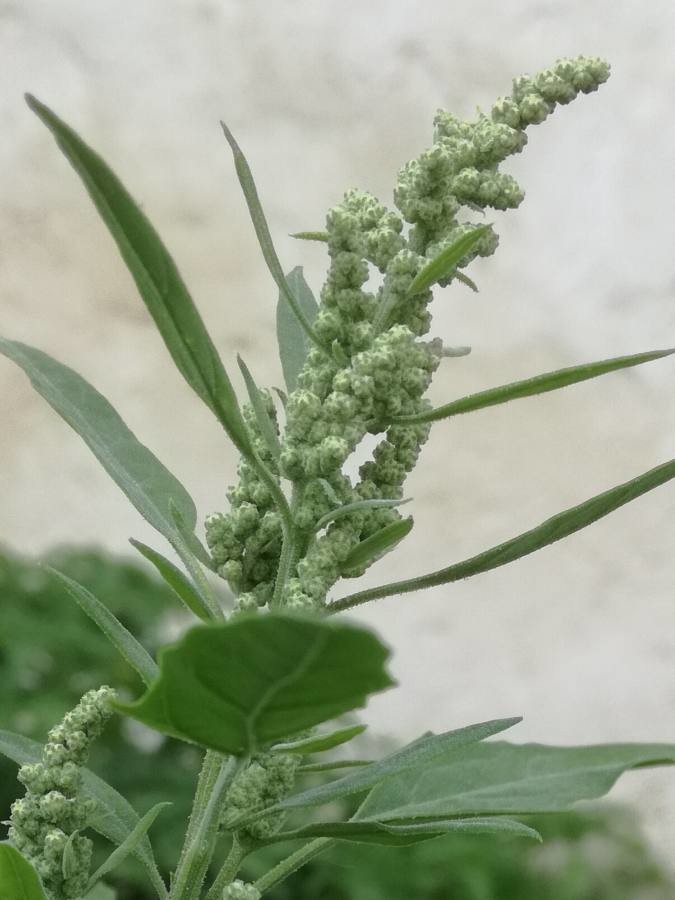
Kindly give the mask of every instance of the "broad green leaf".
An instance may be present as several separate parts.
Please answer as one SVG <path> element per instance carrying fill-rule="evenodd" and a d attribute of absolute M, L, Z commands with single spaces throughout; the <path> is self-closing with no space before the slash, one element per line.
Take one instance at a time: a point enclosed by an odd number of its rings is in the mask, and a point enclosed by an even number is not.
<path fill-rule="evenodd" d="M 158 552 L 138 540 L 130 539 L 130 543 L 153 565 L 165 581 L 189 610 L 203 621 L 211 621 L 211 616 L 206 606 L 188 578 L 171 562 Z"/>
<path fill-rule="evenodd" d="M 347 575 L 354 570 L 359 570 L 366 566 L 371 564 L 392 550 L 411 530 L 413 526 L 413 518 L 409 518 L 396 521 L 384 527 L 359 543 L 350 553 L 342 565 L 342 574 Z"/>
<path fill-rule="evenodd" d="M 431 422 L 515 400 L 548 392 L 603 375 L 616 370 L 630 367 L 671 355 L 675 350 L 667 349 L 610 359 L 562 369 L 531 378 L 507 384 L 473 394 L 420 414 L 396 419 L 398 423 L 416 423 Z"/>
<path fill-rule="evenodd" d="M 309 347 L 309 341 L 304 330 L 287 301 L 284 293 L 280 291 L 276 312 L 276 325 L 279 354 L 286 386 L 289 393 L 296 389 L 298 376 L 304 365 Z M 318 305 L 310 288 L 304 278 L 302 267 L 298 266 L 291 271 L 286 279 L 309 323 L 313 324 L 318 311 Z"/>
<path fill-rule="evenodd" d="M 371 509 L 384 508 L 392 508 L 409 503 L 411 498 L 406 499 L 379 499 L 359 500 L 339 506 L 322 517 L 316 524 L 313 529 L 317 532 L 332 522 L 352 513 Z"/>
<path fill-rule="evenodd" d="M 161 802 L 152 807 L 139 821 L 122 844 L 113 851 L 90 878 L 87 889 L 92 889 L 98 881 L 124 861 L 129 856 L 134 853 L 141 843 L 145 839 L 150 828 L 159 814 L 166 808 L 173 805 L 169 802 Z"/>
<path fill-rule="evenodd" d="M 448 751 L 428 765 L 409 770 L 374 787 L 353 818 L 359 821 L 390 822 L 478 815 L 519 814 L 564 811 L 578 801 L 595 799 L 607 793 L 622 773 L 632 768 L 675 763 L 675 744 L 625 744 L 570 747 L 559 747 L 536 744 L 515 745 L 500 741 L 478 743 Z"/>
<path fill-rule="evenodd" d="M 405 779 L 405 773 L 429 766 L 435 759 L 454 747 L 474 744 L 510 728 L 519 722 L 521 718 L 511 718 L 481 723 L 436 735 L 426 735 L 382 759 L 366 766 L 361 766 L 357 771 L 338 780 L 310 788 L 283 800 L 271 808 L 276 810 L 296 808 L 326 804 L 369 789 L 381 782 L 401 774 Z"/>
<path fill-rule="evenodd" d="M 139 442 L 107 400 L 74 371 L 40 351 L 20 343 L 0 338 L 0 351 L 24 370 L 36 390 L 51 406 L 82 438 L 114 481 L 144 518 L 170 541 L 177 531 L 168 505 L 172 501 L 180 511 L 187 528 L 194 530 L 197 516 L 194 503 L 182 485 L 144 445 Z"/>
<path fill-rule="evenodd" d="M 269 270 L 280 291 L 290 306 L 309 339 L 319 347 L 323 347 L 309 321 L 298 298 L 289 284 L 285 276 L 276 252 L 248 162 L 231 132 L 224 122 L 220 124 L 232 151 L 235 167 L 245 198 L 262 253 Z"/>
<path fill-rule="evenodd" d="M 329 612 L 334 613 L 353 607 L 374 599 L 418 590 L 467 578 L 501 566 L 527 555 L 566 537 L 584 528 L 631 501 L 675 477 L 675 460 L 671 460 L 631 480 L 602 493 L 572 508 L 552 517 L 533 529 L 466 560 L 429 574 L 359 592 L 329 604 Z"/>
<path fill-rule="evenodd" d="M 37 873 L 32 864 L 27 861 L 17 849 L 10 844 L 2 842 L 0 846 L 0 897 L 7 900 L 47 900 L 43 887 Z"/>
<path fill-rule="evenodd" d="M 536 830 L 522 823 L 506 818 L 497 817 L 493 818 L 470 817 L 419 823 L 391 824 L 384 822 L 365 822 L 357 821 L 317 823 L 290 831 L 277 833 L 272 837 L 273 842 L 322 837 L 327 837 L 337 840 L 393 846 L 404 846 L 436 838 L 453 833 L 458 834 L 490 835 L 499 834 L 530 838 L 541 841 L 541 836 Z"/>
<path fill-rule="evenodd" d="M 246 364 L 239 354 L 237 358 L 239 367 L 244 379 L 250 401 L 260 433 L 273 457 L 278 460 L 281 450 L 279 439 L 275 425 L 270 417 L 262 394 L 256 384 Z"/>
<path fill-rule="evenodd" d="M 34 97 L 27 95 L 28 104 L 54 136 L 58 145 L 79 176 L 115 242 L 149 312 L 154 320 L 177 367 L 187 382 L 218 418 L 233 442 L 245 456 L 249 454 L 249 440 L 232 385 L 191 297 L 172 259 L 150 222 L 106 163 L 64 122 Z"/>
<path fill-rule="evenodd" d="M 346 743 L 366 730 L 367 725 L 355 725 L 323 734 L 317 734 L 301 740 L 274 745 L 275 751 L 289 753 L 311 754 L 325 751 Z"/>
<path fill-rule="evenodd" d="M 84 612 L 91 618 L 121 655 L 138 674 L 146 685 L 150 685 L 158 675 L 158 668 L 151 656 L 109 610 L 98 599 L 79 583 L 52 567 L 46 566 L 47 570 L 62 584 Z"/>
<path fill-rule="evenodd" d="M 302 231 L 291 234 L 290 236 L 296 239 L 320 242 L 328 242 L 329 236 L 327 232 L 321 231 Z"/>
<path fill-rule="evenodd" d="M 121 845 L 138 824 L 140 818 L 127 800 L 112 787 L 86 768 L 82 770 L 84 792 L 98 803 L 89 823 L 90 827 L 116 845 Z M 0 730 L 0 753 L 13 761 L 19 766 L 40 763 L 42 756 L 43 748 L 42 744 L 11 732 Z M 160 897 L 166 897 L 166 889 L 157 868 L 150 843 L 146 836 L 135 849 L 134 854 L 145 867 L 155 889 Z"/>
<path fill-rule="evenodd" d="M 462 259 L 475 245 L 490 227 L 485 225 L 478 227 L 463 235 L 443 250 L 433 259 L 425 265 L 415 277 L 408 291 L 409 297 L 425 291 L 434 284 L 450 275 Z"/>
<path fill-rule="evenodd" d="M 383 666 L 390 653 L 370 631 L 341 623 L 336 628 L 327 622 L 280 614 L 269 614 L 234 620 L 222 625 L 196 626 L 186 633 L 180 641 L 160 651 L 160 677 L 139 701 L 128 705 L 117 704 L 121 711 L 162 732 L 227 754 L 250 755 L 262 747 L 364 705 L 368 695 L 393 685 Z"/>

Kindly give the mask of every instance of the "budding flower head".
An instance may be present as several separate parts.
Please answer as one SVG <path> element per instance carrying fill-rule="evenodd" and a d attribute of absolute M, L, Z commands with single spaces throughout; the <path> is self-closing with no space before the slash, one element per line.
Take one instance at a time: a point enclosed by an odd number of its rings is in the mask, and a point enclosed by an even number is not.
<path fill-rule="evenodd" d="M 237 879 L 225 888 L 223 894 L 223 900 L 259 900 L 262 896 L 260 892 L 253 884 L 244 882 Z"/>
<path fill-rule="evenodd" d="M 92 849 L 91 841 L 78 832 L 87 827 L 97 803 L 82 794 L 82 767 L 86 761 L 90 745 L 99 735 L 112 712 L 110 702 L 115 696 L 113 689 L 102 687 L 84 695 L 77 707 L 66 715 L 62 722 L 51 730 L 39 763 L 20 767 L 18 779 L 27 789 L 25 797 L 16 801 L 12 806 L 9 833 L 9 840 L 36 868 L 50 900 L 79 900 L 85 891 L 89 873 Z"/>

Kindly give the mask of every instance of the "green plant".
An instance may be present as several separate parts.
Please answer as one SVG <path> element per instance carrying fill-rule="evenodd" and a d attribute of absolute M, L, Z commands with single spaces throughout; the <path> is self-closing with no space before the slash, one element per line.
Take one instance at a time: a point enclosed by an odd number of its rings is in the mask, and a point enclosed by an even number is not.
<path fill-rule="evenodd" d="M 146 218 L 105 163 L 63 121 L 33 97 L 27 100 L 76 169 L 118 246 L 180 373 L 214 414 L 241 454 L 238 485 L 229 490 L 230 512 L 206 519 L 207 551 L 195 534 L 197 511 L 186 489 L 131 433 L 107 401 L 74 372 L 35 349 L 2 338 L 0 350 L 24 369 L 41 395 L 75 428 L 140 513 L 166 538 L 183 564 L 184 572 L 153 549 L 137 544 L 200 623 L 159 653 L 159 663 L 97 598 L 74 580 L 56 572 L 67 591 L 104 632 L 145 684 L 144 694 L 132 704 L 109 700 L 110 691 L 96 692 L 52 730 L 45 748 L 6 732 L 1 750 L 20 763 L 27 796 L 13 806 L 8 843 L 0 846 L 0 884 L 12 896 L 66 900 L 81 897 L 130 853 L 140 858 L 159 897 L 174 900 L 255 900 L 338 840 L 401 846 L 453 834 L 501 834 L 537 838 L 537 831 L 514 816 L 564 810 L 578 800 L 603 796 L 625 769 L 675 762 L 675 745 L 630 744 L 556 748 L 486 740 L 518 723 L 514 717 L 420 738 L 379 761 L 353 760 L 342 778 L 296 790 L 297 778 L 339 765 L 305 760 L 353 738 L 360 727 L 317 732 L 316 727 L 364 705 L 369 695 L 392 686 L 385 667 L 388 651 L 372 632 L 331 617 L 362 602 L 476 575 L 557 541 L 675 476 L 673 460 L 552 518 L 508 542 L 437 572 L 328 600 L 339 579 L 357 577 L 405 538 L 414 522 L 400 513 L 405 476 L 414 466 L 433 421 L 549 390 L 665 356 L 667 349 L 561 370 L 433 408 L 423 396 L 443 357 L 463 352 L 421 338 L 429 331 L 431 287 L 458 281 L 473 285 L 463 270 L 477 255 L 490 256 L 498 242 L 492 226 L 459 221 L 461 209 L 516 208 L 524 196 L 517 183 L 498 166 L 526 144 L 526 127 L 544 120 L 555 106 L 596 89 L 610 74 L 604 60 L 579 58 L 514 82 L 512 93 L 471 124 L 439 111 L 432 148 L 402 168 L 393 194 L 401 216 L 361 191 L 351 191 L 327 216 L 326 231 L 297 235 L 326 243 L 331 263 L 318 306 L 297 268 L 286 278 L 276 255 L 248 165 L 230 131 L 224 127 L 265 260 L 279 289 L 277 330 L 287 393 L 260 391 L 242 359 L 239 363 L 249 399 L 243 408 L 177 269 Z M 206 749 L 183 846 L 167 888 L 158 870 L 147 833 L 163 803 L 139 816 L 125 799 L 82 765 L 94 730 L 113 709 L 173 737 Z M 250 884 L 237 878 L 244 860 L 267 846 L 286 843 L 296 847 Z M 343 465 L 367 432 L 382 437 L 355 485 L 342 473 Z M 118 846 L 93 876 L 88 873 L 89 838 L 80 834 L 88 826 Z M 236 611 L 227 619 L 207 570 L 225 578 L 237 597 Z M 364 798 L 349 819 L 307 812 L 358 795 Z M 366 291 L 370 264 L 384 275 L 381 288 Z M 215 879 L 206 878 L 215 859 L 219 862 Z"/>

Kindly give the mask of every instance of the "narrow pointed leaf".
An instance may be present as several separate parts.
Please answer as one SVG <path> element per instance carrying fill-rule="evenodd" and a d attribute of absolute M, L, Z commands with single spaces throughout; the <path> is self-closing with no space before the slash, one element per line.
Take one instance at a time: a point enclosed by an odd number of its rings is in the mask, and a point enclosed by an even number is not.
<path fill-rule="evenodd" d="M 322 346 L 302 308 L 301 304 L 285 277 L 273 244 L 271 236 L 248 162 L 231 132 L 224 122 L 220 124 L 232 151 L 236 170 L 246 201 L 257 238 L 269 270 L 279 289 L 290 306 L 309 339 L 318 346 Z"/>
<path fill-rule="evenodd" d="M 323 752 L 348 742 L 366 730 L 367 725 L 355 725 L 323 734 L 316 734 L 302 740 L 275 745 L 274 750 L 278 752 L 308 754 Z"/>
<path fill-rule="evenodd" d="M 578 801 L 595 799 L 607 793 L 623 772 L 633 768 L 675 763 L 675 744 L 627 744 L 563 747 L 529 744 L 517 745 L 497 740 L 450 750 L 430 763 L 377 785 L 370 793 L 353 818 L 359 821 L 391 822 L 475 815 L 522 814 L 565 811 Z"/>
<path fill-rule="evenodd" d="M 191 612 L 203 621 L 211 621 L 211 616 L 200 596 L 186 576 L 171 562 L 158 552 L 141 542 L 130 538 L 130 543 L 153 565 L 165 581 L 187 608 Z"/>
<path fill-rule="evenodd" d="M 82 438 L 111 477 L 143 517 L 164 536 L 172 540 L 176 530 L 169 506 L 171 500 L 180 511 L 187 528 L 193 530 L 196 523 L 196 511 L 193 501 L 183 486 L 144 445 L 139 442 L 107 400 L 74 371 L 40 351 L 21 343 L 0 338 L 0 352 L 20 366 L 29 377 L 34 388 L 51 406 Z"/>
<path fill-rule="evenodd" d="M 0 896 L 6 900 L 47 900 L 45 892 L 35 868 L 12 844 L 2 842 L 0 846 Z"/>
<path fill-rule="evenodd" d="M 309 773 L 316 772 L 325 772 L 348 768 L 357 768 L 367 766 L 372 764 L 374 760 L 338 760 L 324 763 L 314 763 L 304 764 L 298 767 L 298 772 L 305 772 Z"/>
<path fill-rule="evenodd" d="M 464 273 L 460 270 L 456 270 L 452 276 L 464 284 L 471 289 L 474 293 L 478 293 L 479 291 L 478 287 L 475 282 Z"/>
<path fill-rule="evenodd" d="M 470 346 L 457 346 L 453 347 L 447 346 L 442 347 L 442 357 L 449 358 L 462 357 L 470 354 L 472 349 Z"/>
<path fill-rule="evenodd" d="M 499 834 L 530 838 L 541 842 L 541 836 L 536 830 L 517 821 L 499 817 L 492 818 L 470 817 L 419 823 L 390 824 L 385 822 L 365 822 L 357 821 L 317 823 L 291 831 L 278 833 L 272 838 L 273 842 L 323 837 L 352 842 L 371 843 L 389 846 L 404 846 L 452 834 L 494 835 Z"/>
<path fill-rule="evenodd" d="M 276 313 L 276 326 L 280 360 L 288 393 L 296 390 L 298 376 L 304 365 L 310 343 L 305 331 L 288 303 L 284 294 L 280 290 Z M 287 281 L 309 323 L 313 324 L 318 311 L 318 306 L 312 292 L 304 278 L 302 267 L 297 266 L 287 275 Z"/>
<path fill-rule="evenodd" d="M 385 689 L 393 684 L 384 667 L 389 651 L 367 630 L 342 623 L 336 628 L 324 621 L 279 614 L 237 619 L 222 625 L 196 626 L 186 633 L 180 641 L 160 651 L 160 677 L 139 701 L 128 705 L 117 704 L 118 709 L 160 731 L 220 752 L 243 756 L 253 754 L 257 749 L 364 705 L 369 694 Z"/>
<path fill-rule="evenodd" d="M 137 848 L 146 837 L 147 833 L 157 817 L 163 810 L 172 805 L 170 802 L 160 802 L 150 809 L 139 821 L 122 844 L 113 851 L 90 878 L 88 886 L 89 891 L 102 878 L 123 862 L 126 858 L 135 852 Z"/>
<path fill-rule="evenodd" d="M 138 824 L 139 817 L 128 801 L 111 786 L 85 767 L 82 771 L 84 793 L 96 801 L 96 808 L 89 822 L 90 826 L 101 835 L 116 845 L 121 845 Z M 8 731 L 0 730 L 0 753 L 20 766 L 39 763 L 42 757 L 43 745 L 37 742 Z M 167 892 L 156 865 L 149 840 L 145 837 L 135 849 L 134 854 L 145 867 L 159 896 L 166 897 Z"/>
<path fill-rule="evenodd" d="M 408 297 L 425 291 L 434 284 L 450 275 L 462 259 L 475 245 L 489 228 L 489 226 L 480 226 L 463 235 L 443 250 L 433 259 L 425 265 L 415 277 L 408 291 Z"/>
<path fill-rule="evenodd" d="M 290 236 L 296 239 L 319 242 L 328 242 L 329 236 L 327 232 L 321 231 L 302 231 L 291 234 Z"/>
<path fill-rule="evenodd" d="M 670 355 L 675 352 L 672 348 L 610 359 L 562 369 L 531 378 L 507 384 L 473 394 L 415 416 L 400 417 L 395 420 L 399 423 L 417 423 L 430 422 L 504 403 L 517 399 L 545 393 L 606 374 L 613 371 L 634 366 Z"/>
<path fill-rule="evenodd" d="M 413 519 L 409 517 L 392 523 L 379 530 L 358 544 L 344 561 L 342 565 L 342 574 L 347 574 L 353 570 L 358 570 L 374 562 L 392 550 L 411 530 L 413 526 Z"/>
<path fill-rule="evenodd" d="M 249 449 L 248 437 L 232 385 L 191 297 L 172 259 L 152 225 L 110 168 L 71 128 L 36 98 L 28 95 L 26 99 L 30 107 L 52 133 L 58 145 L 79 176 L 115 242 L 137 286 L 144 303 L 155 322 L 177 367 L 187 382 L 218 418 L 235 445 L 247 456 Z"/>
<path fill-rule="evenodd" d="M 47 570 L 62 584 L 84 612 L 91 618 L 127 662 L 138 674 L 145 684 L 149 686 L 157 676 L 158 668 L 152 657 L 108 609 L 89 591 L 77 582 L 54 568 L 47 566 Z"/>
<path fill-rule="evenodd" d="M 237 359 L 240 370 L 243 376 L 258 428 L 265 443 L 275 459 L 279 458 L 281 448 L 276 428 L 268 413 L 263 397 L 242 357 L 238 355 Z"/>
<path fill-rule="evenodd" d="M 314 526 L 314 530 L 317 532 L 332 522 L 356 512 L 382 508 L 393 508 L 410 502 L 410 498 L 405 499 L 380 499 L 360 500 L 337 507 L 322 517 Z"/>
<path fill-rule="evenodd" d="M 398 582 L 394 582 L 345 597 L 329 605 L 329 612 L 335 613 L 378 598 L 414 591 L 471 577 L 509 563 L 558 541 L 588 526 L 624 505 L 675 477 L 675 460 L 671 460 L 629 481 L 608 490 L 572 508 L 552 517 L 533 529 L 466 560 L 429 574 Z"/>
<path fill-rule="evenodd" d="M 323 805 L 369 789 L 381 782 L 398 775 L 405 777 L 405 773 L 411 770 L 422 769 L 451 748 L 474 744 L 510 728 L 519 722 L 521 718 L 511 718 L 480 723 L 440 734 L 423 736 L 384 758 L 369 765 L 360 767 L 357 771 L 338 780 L 314 787 L 285 799 L 270 809 L 278 810 Z"/>

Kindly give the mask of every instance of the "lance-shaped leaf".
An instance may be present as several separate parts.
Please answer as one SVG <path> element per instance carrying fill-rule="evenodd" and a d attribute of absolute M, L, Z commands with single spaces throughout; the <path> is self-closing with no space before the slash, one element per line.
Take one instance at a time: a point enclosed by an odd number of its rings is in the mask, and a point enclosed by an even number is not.
<path fill-rule="evenodd" d="M 289 393 L 296 389 L 298 376 L 304 365 L 310 343 L 305 331 L 287 301 L 284 293 L 280 291 L 276 312 L 276 325 L 279 354 L 286 386 Z M 302 267 L 298 266 L 291 271 L 286 279 L 308 322 L 312 325 L 318 312 L 318 306 L 312 292 L 304 278 Z"/>
<path fill-rule="evenodd" d="M 563 747 L 534 744 L 515 745 L 499 741 L 479 743 L 451 750 L 426 766 L 411 770 L 374 787 L 353 818 L 357 821 L 395 822 L 440 819 L 472 815 L 521 814 L 565 811 L 578 801 L 595 799 L 607 793 L 624 771 L 639 767 L 671 764 L 675 762 L 675 744 L 627 744 Z"/>
<path fill-rule="evenodd" d="M 453 416 L 508 402 L 513 400 L 545 393 L 606 374 L 613 371 L 634 366 L 670 355 L 675 352 L 672 348 L 638 354 L 613 358 L 597 362 L 565 368 L 476 393 L 413 416 L 399 417 L 394 421 L 401 424 L 433 422 Z"/>
<path fill-rule="evenodd" d="M 160 676 L 147 693 L 132 705 L 117 704 L 121 711 L 162 732 L 225 753 L 240 756 L 253 754 L 259 748 L 364 705 L 369 694 L 385 689 L 393 683 L 383 666 L 390 653 L 370 631 L 342 623 L 336 627 L 324 620 L 308 620 L 289 615 L 271 614 L 231 621 L 223 625 L 195 626 L 176 643 L 160 651 Z"/>
<path fill-rule="evenodd" d="M 355 725 L 322 734 L 316 734 L 304 739 L 274 745 L 274 750 L 278 752 L 295 753 L 306 755 L 325 751 L 341 745 L 351 740 L 365 731 L 367 726 L 363 725 Z"/>
<path fill-rule="evenodd" d="M 0 896 L 6 900 L 47 900 L 42 884 L 36 871 L 30 862 L 11 844 L 2 842 L 0 846 Z"/>
<path fill-rule="evenodd" d="M 158 668 L 151 656 L 137 640 L 119 621 L 110 610 L 89 591 L 76 581 L 48 565 L 47 570 L 59 581 L 84 612 L 91 618 L 131 667 L 135 670 L 146 685 L 150 685 L 158 675 Z"/>
<path fill-rule="evenodd" d="M 342 564 L 342 575 L 348 575 L 353 571 L 357 571 L 379 559 L 394 548 L 411 530 L 413 526 L 413 518 L 409 518 L 396 521 L 380 529 L 372 535 L 360 542 L 349 554 Z"/>
<path fill-rule="evenodd" d="M 474 744 L 514 726 L 522 719 L 516 718 L 495 720 L 473 725 L 436 735 L 425 735 L 384 758 L 366 766 L 361 766 L 355 772 L 335 781 L 317 786 L 286 798 L 265 812 L 328 804 L 354 794 L 363 792 L 383 781 L 413 770 L 423 769 L 451 748 Z"/>
<path fill-rule="evenodd" d="M 275 425 L 268 412 L 263 395 L 254 380 L 244 360 L 238 355 L 237 359 L 239 367 L 244 379 L 259 431 L 273 457 L 278 460 L 281 450 L 279 439 Z"/>
<path fill-rule="evenodd" d="M 154 806 L 142 817 L 123 843 L 112 852 L 90 878 L 87 889 L 92 889 L 100 879 L 122 863 L 127 857 L 134 853 L 137 848 L 145 838 L 150 828 L 162 810 L 172 805 L 170 802 L 160 802 Z"/>
<path fill-rule="evenodd" d="M 138 540 L 130 539 L 130 543 L 153 565 L 165 581 L 173 590 L 178 597 L 191 612 L 203 621 L 210 621 L 212 617 L 206 605 L 187 577 L 171 562 L 158 552 Z"/>
<path fill-rule="evenodd" d="M 0 352 L 21 367 L 29 377 L 34 388 L 51 406 L 82 438 L 111 477 L 143 517 L 170 541 L 174 539 L 176 527 L 170 508 L 172 501 L 180 512 L 187 529 L 194 530 L 196 522 L 196 511 L 193 501 L 183 486 L 153 454 L 149 449 L 139 442 L 107 400 L 77 373 L 38 350 L 21 343 L 0 338 Z"/>
<path fill-rule="evenodd" d="M 317 823 L 290 831 L 276 833 L 269 842 L 275 842 L 322 837 L 327 837 L 337 840 L 393 846 L 404 846 L 452 834 L 491 835 L 497 834 L 524 837 L 541 841 L 541 836 L 536 830 L 520 822 L 505 818 L 470 817 L 419 823 L 390 824 L 385 822 L 365 822 L 357 821 Z"/>
<path fill-rule="evenodd" d="M 322 345 L 304 311 L 300 302 L 285 277 L 275 249 L 253 177 L 247 161 L 232 133 L 223 121 L 221 126 L 232 151 L 235 167 L 245 198 L 262 253 L 269 270 L 278 287 L 309 339 L 319 347 Z"/>
<path fill-rule="evenodd" d="M 461 562 L 428 574 L 362 591 L 329 604 L 329 612 L 335 613 L 378 598 L 414 591 L 467 578 L 507 564 L 564 538 L 584 528 L 631 501 L 675 477 L 675 460 L 671 460 L 633 479 L 606 491 L 570 509 L 551 517 L 538 526 L 512 539 Z"/>
<path fill-rule="evenodd" d="M 116 845 L 122 845 L 141 820 L 128 801 L 111 786 L 86 768 L 82 769 L 83 789 L 86 794 L 97 802 L 89 824 L 93 829 Z M 0 753 L 13 761 L 20 766 L 39 763 L 42 757 L 43 747 L 40 743 L 8 731 L 0 730 Z M 163 898 L 167 896 L 166 888 L 157 868 L 150 843 L 146 835 L 132 852 L 144 866 L 158 895 Z"/>
<path fill-rule="evenodd" d="M 408 297 L 425 291 L 434 284 L 450 275 L 459 263 L 483 236 L 490 226 L 482 225 L 463 235 L 443 250 L 420 270 L 413 280 L 408 291 Z"/>
<path fill-rule="evenodd" d="M 51 110 L 28 94 L 27 103 L 55 137 L 58 145 L 81 179 L 110 233 L 115 241 L 144 302 L 156 324 L 177 367 L 187 382 L 218 418 L 231 439 L 243 454 L 249 455 L 249 440 L 232 385 L 191 297 L 172 259 L 152 225 L 110 168 L 76 133 Z"/>

